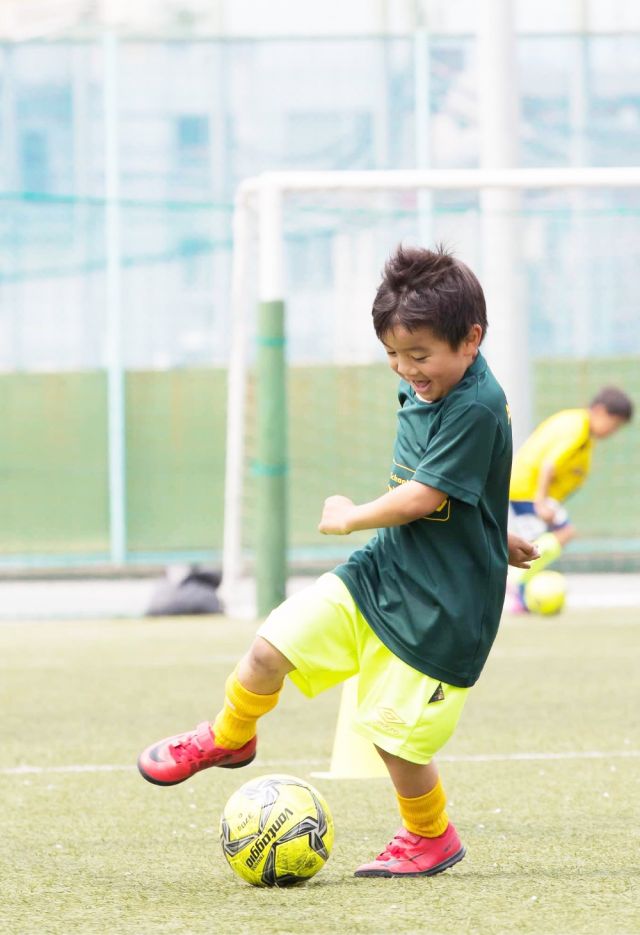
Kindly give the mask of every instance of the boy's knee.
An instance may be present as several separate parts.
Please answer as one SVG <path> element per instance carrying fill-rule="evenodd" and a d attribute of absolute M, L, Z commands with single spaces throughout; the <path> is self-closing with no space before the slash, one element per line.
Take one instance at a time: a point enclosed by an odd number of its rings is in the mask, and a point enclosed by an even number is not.
<path fill-rule="evenodd" d="M 284 676 L 295 668 L 289 660 L 275 647 L 262 637 L 256 636 L 250 648 L 246 660 L 253 670 L 263 676 L 270 677 Z"/>
<path fill-rule="evenodd" d="M 576 533 L 575 527 L 572 525 L 568 525 L 554 531 L 554 534 L 559 541 L 560 545 L 564 546 L 575 537 Z"/>

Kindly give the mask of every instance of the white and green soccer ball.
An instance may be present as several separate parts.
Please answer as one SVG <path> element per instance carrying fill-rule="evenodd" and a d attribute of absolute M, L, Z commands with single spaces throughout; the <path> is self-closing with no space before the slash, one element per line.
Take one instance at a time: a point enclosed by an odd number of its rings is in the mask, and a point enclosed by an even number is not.
<path fill-rule="evenodd" d="M 558 613 L 563 609 L 566 598 L 566 584 L 564 576 L 558 572 L 549 570 L 540 572 L 528 581 L 524 590 L 524 604 L 530 612 L 542 615 L 553 615 Z"/>
<path fill-rule="evenodd" d="M 311 785 L 296 777 L 276 774 L 257 778 L 246 783 L 231 796 L 223 811 L 220 822 L 220 838 L 224 854 L 231 868 L 243 879 L 253 885 L 264 887 L 282 887 L 297 884 L 314 876 L 325 864 L 331 851 L 334 838 L 334 824 L 328 805 L 320 793 Z"/>

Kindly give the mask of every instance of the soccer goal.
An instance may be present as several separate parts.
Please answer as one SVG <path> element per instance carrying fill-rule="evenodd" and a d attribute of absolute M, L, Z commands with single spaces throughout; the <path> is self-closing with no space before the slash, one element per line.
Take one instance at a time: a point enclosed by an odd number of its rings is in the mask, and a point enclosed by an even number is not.
<path fill-rule="evenodd" d="M 262 616 L 283 598 L 288 571 L 297 568 L 320 570 L 343 558 L 367 533 L 342 538 L 319 536 L 316 528 L 325 496 L 341 492 L 358 501 L 377 497 L 386 487 L 396 411 L 395 381 L 372 330 L 370 311 L 384 261 L 399 242 L 428 245 L 441 241 L 478 274 L 487 295 L 489 330 L 483 350 L 508 394 L 517 444 L 536 420 L 559 408 L 584 405 L 603 382 L 617 382 L 639 399 L 640 327 L 636 298 L 640 295 L 640 168 L 457 170 L 268 173 L 241 184 L 235 204 L 231 311 L 232 333 L 228 383 L 223 581 L 225 599 L 232 612 L 238 581 L 249 573 L 256 577 L 258 612 Z M 576 505 L 584 538 L 573 554 L 586 561 L 640 562 L 637 505 L 640 501 L 640 448 L 627 438 L 609 445 L 596 479 Z"/>

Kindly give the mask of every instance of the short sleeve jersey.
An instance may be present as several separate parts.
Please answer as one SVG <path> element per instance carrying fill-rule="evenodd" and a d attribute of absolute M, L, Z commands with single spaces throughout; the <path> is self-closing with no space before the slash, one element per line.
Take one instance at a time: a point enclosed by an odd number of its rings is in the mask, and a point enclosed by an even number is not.
<path fill-rule="evenodd" d="M 554 474 L 549 487 L 549 496 L 559 501 L 563 501 L 583 484 L 590 470 L 593 444 L 590 432 L 589 409 L 581 408 L 560 411 L 543 421 L 515 454 L 512 473 L 510 496 L 512 500 L 535 500 L 539 475 L 545 461 L 553 464 Z"/>
<path fill-rule="evenodd" d="M 459 687 L 473 686 L 482 669 L 498 629 L 506 586 L 508 493 L 512 454 L 510 416 L 505 396 L 480 352 L 459 383 L 442 399 L 429 403 L 420 400 L 406 382 L 400 381 L 397 431 L 389 490 L 412 479 L 442 491 L 447 497 L 434 513 L 407 524 L 378 530 L 375 536 L 334 571 L 345 583 L 373 631 L 394 654 L 419 671 Z"/>

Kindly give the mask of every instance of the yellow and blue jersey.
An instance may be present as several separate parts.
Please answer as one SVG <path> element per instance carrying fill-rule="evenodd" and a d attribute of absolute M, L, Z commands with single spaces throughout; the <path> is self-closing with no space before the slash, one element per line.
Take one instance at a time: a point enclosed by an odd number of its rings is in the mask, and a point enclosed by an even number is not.
<path fill-rule="evenodd" d="M 544 463 L 550 462 L 555 468 L 547 496 L 562 502 L 583 484 L 590 470 L 593 444 L 590 432 L 589 409 L 581 408 L 560 411 L 543 421 L 515 454 L 511 473 L 510 500 L 515 501 L 533 501 L 536 495 L 539 475 Z"/>

